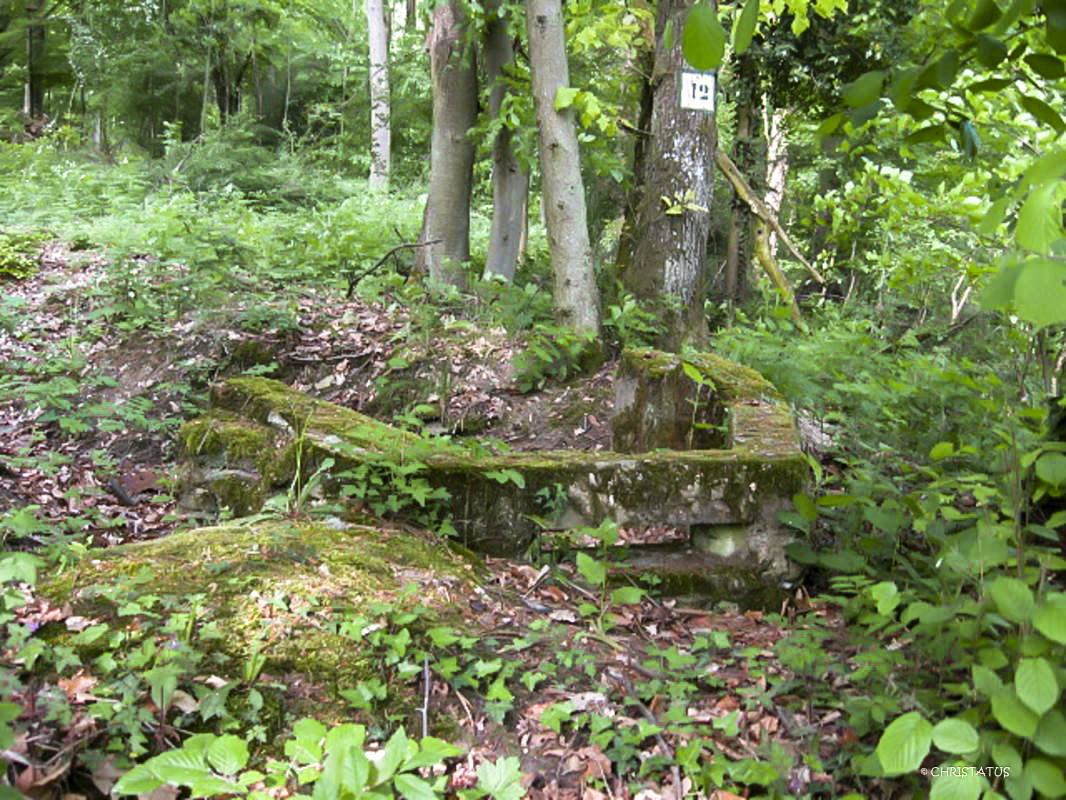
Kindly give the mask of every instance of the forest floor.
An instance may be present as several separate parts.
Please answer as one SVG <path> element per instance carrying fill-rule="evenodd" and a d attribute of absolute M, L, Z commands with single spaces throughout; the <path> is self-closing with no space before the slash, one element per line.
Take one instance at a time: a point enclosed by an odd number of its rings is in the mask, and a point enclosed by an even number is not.
<path fill-rule="evenodd" d="M 39 273 L 3 288 L 8 297 L 0 321 L 0 363 L 5 365 L 0 406 L 0 518 L 7 519 L 7 545 L 31 547 L 49 525 L 100 548 L 165 536 L 185 524 L 169 494 L 176 456 L 174 433 L 183 420 L 202 410 L 207 387 L 220 378 L 250 370 L 271 375 L 324 399 L 388 419 L 405 406 L 420 402 L 428 430 L 492 437 L 514 449 L 610 448 L 611 364 L 580 380 L 523 394 L 515 390 L 513 360 L 522 343 L 502 330 L 444 314 L 428 324 L 398 302 L 373 304 L 316 289 L 288 288 L 269 304 L 237 297 L 226 307 L 193 307 L 153 325 L 153 305 L 117 307 L 96 289 L 113 275 L 99 256 L 47 245 Z M 771 787 L 790 796 L 840 796 L 853 787 L 837 783 L 856 738 L 842 718 L 839 699 L 850 691 L 845 667 L 852 659 L 837 608 L 798 595 L 777 610 L 685 608 L 667 597 L 602 608 L 598 634 L 589 636 L 586 605 L 592 598 L 570 566 L 554 572 L 517 562 L 488 558 L 487 593 L 465 599 L 471 627 L 513 641 L 540 642 L 508 653 L 534 674 L 546 660 L 563 663 L 562 653 L 581 651 L 588 657 L 522 693 L 502 722 L 456 691 L 439 698 L 460 728 L 467 754 L 452 776 L 456 787 L 484 760 L 519 754 L 532 798 L 669 798 L 698 790 L 677 766 L 687 748 L 729 763 L 724 784 Z M 572 715 L 642 730 L 626 755 L 588 727 L 544 724 L 544 710 L 566 700 Z M 818 630 L 823 666 L 812 669 L 787 648 L 790 635 Z M 76 736 L 77 719 L 62 721 L 35 720 L 37 736 L 62 748 Z M 34 797 L 63 796 L 53 790 L 71 776 L 40 778 Z M 675 719 L 673 702 L 683 690 L 687 719 Z M 92 783 L 103 792 L 108 778 L 96 774 Z M 671 674 L 691 684 L 683 689 L 673 684 Z M 738 795 L 718 789 L 721 800 Z M 760 778 L 760 764 L 774 767 Z"/>

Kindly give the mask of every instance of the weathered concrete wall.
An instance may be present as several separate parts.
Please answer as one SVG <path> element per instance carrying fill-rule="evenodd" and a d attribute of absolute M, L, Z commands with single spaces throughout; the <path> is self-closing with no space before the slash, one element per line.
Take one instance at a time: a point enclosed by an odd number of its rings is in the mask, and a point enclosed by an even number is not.
<path fill-rule="evenodd" d="M 334 460 L 333 475 L 373 458 L 421 466 L 419 472 L 432 486 L 448 490 L 451 519 L 466 545 L 491 554 L 512 556 L 525 554 L 540 530 L 595 526 L 608 517 L 623 526 L 668 525 L 693 531 L 692 553 L 760 571 L 771 583 L 790 572 L 783 548 L 791 538 L 775 518 L 809 478 L 789 411 L 770 385 L 753 372 L 708 354 L 689 359 L 687 372 L 678 357 L 646 350 L 624 355 L 618 379 L 619 411 L 614 424 L 625 448 L 686 444 L 690 439 L 679 415 L 714 426 L 697 430 L 690 440 L 704 445 L 713 436 L 725 447 L 702 449 L 658 449 L 647 452 L 533 452 L 499 456 L 475 454 L 452 443 L 418 437 L 344 408 L 315 400 L 278 382 L 260 378 L 232 378 L 212 392 L 212 412 L 185 425 L 180 436 L 185 460 L 180 492 L 188 506 L 212 511 L 225 504 L 241 515 L 257 511 L 268 495 L 288 489 L 298 468 L 306 479 L 327 457 Z M 700 371 L 700 381 L 691 380 L 692 365 Z"/>

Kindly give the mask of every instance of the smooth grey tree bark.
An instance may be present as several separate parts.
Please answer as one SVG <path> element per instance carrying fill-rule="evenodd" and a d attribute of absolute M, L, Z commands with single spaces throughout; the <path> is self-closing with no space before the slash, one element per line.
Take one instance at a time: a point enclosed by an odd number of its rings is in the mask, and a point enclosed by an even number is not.
<path fill-rule="evenodd" d="M 469 224 L 474 146 L 467 133 L 476 122 L 477 104 L 477 78 L 472 49 L 464 47 L 463 39 L 467 22 L 459 0 L 451 0 L 438 6 L 434 13 L 427 43 L 430 55 L 433 107 L 429 190 L 419 242 L 426 245 L 417 249 L 415 269 L 428 275 L 431 283 L 459 286 L 465 285 L 465 275 L 462 265 L 470 259 Z"/>
<path fill-rule="evenodd" d="M 678 351 L 685 343 L 702 345 L 708 336 L 704 312 L 706 247 L 709 233 L 717 132 L 714 117 L 698 111 L 680 109 L 678 102 L 677 77 L 683 63 L 680 33 L 689 3 L 684 0 L 660 0 L 655 30 L 660 32 L 655 54 L 653 72 L 647 90 L 650 94 L 650 129 L 637 154 L 642 160 L 636 171 L 640 182 L 638 200 L 631 206 L 619 257 L 623 285 L 663 322 L 664 330 L 656 344 L 665 349 Z M 676 32 L 667 48 L 661 32 L 670 29 Z"/>
<path fill-rule="evenodd" d="M 543 200 L 554 280 L 553 293 L 555 309 L 560 321 L 580 332 L 595 332 L 599 328 L 600 312 L 587 225 L 587 216 L 575 122 L 572 109 L 555 110 L 556 91 L 570 85 L 560 0 L 526 0 L 526 8 L 533 95 L 538 124 Z"/>
<path fill-rule="evenodd" d="M 493 218 L 484 276 L 500 276 L 509 281 L 514 278 L 526 225 L 529 183 L 529 173 L 519 160 L 514 149 L 514 132 L 505 125 L 499 129 L 494 141 L 492 155 Z M 487 82 L 490 86 L 489 111 L 493 120 L 498 120 L 507 92 L 505 69 L 514 63 L 514 49 L 506 21 L 499 16 L 500 0 L 492 0 L 485 5 L 486 21 L 481 37 Z"/>
<path fill-rule="evenodd" d="M 383 0 L 365 0 L 365 7 L 368 24 L 369 52 L 369 73 L 371 140 L 371 161 L 369 184 L 371 190 L 384 190 L 388 189 L 391 161 L 391 123 L 388 54 L 388 37 Z"/>

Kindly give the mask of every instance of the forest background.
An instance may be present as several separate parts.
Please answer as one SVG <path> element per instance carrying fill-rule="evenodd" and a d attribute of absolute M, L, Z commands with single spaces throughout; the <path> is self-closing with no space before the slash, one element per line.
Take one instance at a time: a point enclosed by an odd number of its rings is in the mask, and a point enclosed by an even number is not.
<path fill-rule="evenodd" d="M 302 327 L 298 288 L 324 296 L 354 295 L 408 320 L 404 335 L 425 339 L 499 325 L 518 342 L 516 387 L 531 391 L 579 376 L 628 346 L 711 349 L 763 372 L 791 402 L 806 430 L 816 487 L 785 516 L 801 537 L 792 549 L 814 609 L 837 608 L 848 626 L 832 630 L 812 612 L 774 646 L 789 678 L 743 700 L 748 711 L 796 694 L 847 725 L 832 756 L 818 750 L 814 729 L 798 733 L 799 752 L 765 748 L 731 760 L 678 746 L 647 772 L 689 781 L 690 790 L 764 796 L 833 796 L 808 775 L 834 773 L 837 786 L 870 796 L 929 791 L 934 797 L 1065 796 L 1066 595 L 1061 588 L 1066 463 L 1061 382 L 1066 374 L 1066 196 L 1063 103 L 1066 6 L 1061 0 L 811 3 L 793 0 L 726 5 L 597 0 L 419 4 L 187 0 L 130 3 L 6 0 L 0 12 L 0 280 L 13 287 L 33 277 L 52 242 L 92 256 L 101 276 L 66 306 L 62 338 L 35 329 L 28 301 L 6 285 L 0 313 L 7 362 L 0 378 L 0 401 L 25 438 L 4 450 L 0 476 L 15 483 L 31 471 L 64 470 L 64 444 L 110 428 L 168 437 L 201 400 L 210 369 L 173 391 L 164 407 L 148 397 L 114 407 L 86 402 L 94 345 L 113 335 L 164 342 L 190 313 L 219 313 L 236 327 L 282 333 Z M 76 562 L 110 521 L 88 512 L 56 518 L 31 497 L 5 489 L 0 527 L 5 539 L 3 742 L 12 785 L 49 787 L 27 734 L 68 729 L 76 702 L 56 688 L 84 665 L 78 647 L 40 638 L 26 615 L 39 574 Z M 93 654 L 99 695 L 152 701 L 155 709 L 131 717 L 93 707 L 94 736 L 73 749 L 98 778 L 109 741 L 132 740 L 121 769 L 178 742 L 162 737 L 180 670 L 161 656 L 141 679 L 125 639 Z M 257 720 L 248 709 L 216 718 L 213 758 L 179 749 L 221 794 L 272 780 L 293 786 L 297 762 L 238 784 Z M 684 64 L 718 72 L 715 115 L 680 110 L 674 77 Z M 433 794 L 411 746 L 394 774 L 367 772 L 355 789 Z M 299 781 L 326 785 L 332 758 L 363 751 L 363 733 L 302 764 Z M 502 757 L 471 792 L 514 797 L 520 777 Z M 645 775 L 614 742 L 614 775 L 635 793 Z M 917 771 L 937 763 L 961 768 L 930 781 Z M 424 742 L 425 764 L 454 755 Z M 683 735 L 659 719 L 646 737 Z M 166 773 L 159 782 L 189 785 L 189 773 Z M 601 734 L 591 715 L 565 721 Z M 410 424 L 424 425 L 430 414 L 403 409 Z M 94 450 L 102 476 L 117 465 Z"/>

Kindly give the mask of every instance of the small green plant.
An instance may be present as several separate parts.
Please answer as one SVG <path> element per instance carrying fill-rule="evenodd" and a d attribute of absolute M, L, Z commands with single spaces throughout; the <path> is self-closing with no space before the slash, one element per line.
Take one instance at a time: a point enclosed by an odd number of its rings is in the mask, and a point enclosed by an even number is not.
<path fill-rule="evenodd" d="M 0 229 L 0 280 L 9 279 L 21 280 L 31 276 L 37 270 L 39 263 L 39 253 L 40 245 L 47 239 L 47 235 L 37 232 L 29 232 L 6 230 Z"/>
<path fill-rule="evenodd" d="M 539 326 L 527 337 L 526 348 L 515 357 L 516 383 L 520 391 L 529 392 L 542 387 L 549 380 L 567 378 L 581 371 L 587 364 L 590 353 L 595 348 L 595 334 L 577 332 L 564 326 L 544 324 Z"/>

